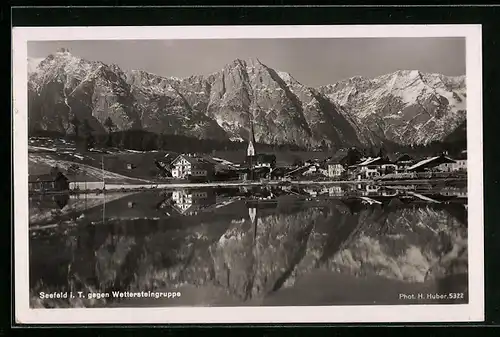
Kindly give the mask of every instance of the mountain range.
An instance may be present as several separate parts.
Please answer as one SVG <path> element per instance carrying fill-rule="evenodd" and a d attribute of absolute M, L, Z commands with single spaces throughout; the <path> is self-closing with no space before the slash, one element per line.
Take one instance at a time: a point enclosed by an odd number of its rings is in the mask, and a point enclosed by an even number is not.
<path fill-rule="evenodd" d="M 355 77 L 330 85 L 314 88 L 302 84 L 290 74 L 269 67 L 258 59 L 236 60 L 226 65 L 219 71 L 207 76 L 196 75 L 186 78 L 163 77 L 140 70 L 123 70 L 116 65 L 82 59 L 73 55 L 67 49 L 62 49 L 40 61 L 30 63 L 28 85 L 28 112 L 30 133 L 41 130 L 74 133 L 71 121 L 75 116 L 80 120 L 86 119 L 97 134 L 107 132 L 104 122 L 110 117 L 116 130 L 137 129 L 166 134 L 182 135 L 202 139 L 245 141 L 253 124 L 256 142 L 266 144 L 293 144 L 304 148 L 362 146 L 378 145 L 387 142 L 409 145 L 441 141 L 465 125 L 466 115 L 466 89 L 465 76 L 451 77 L 438 74 L 428 74 L 413 70 L 399 71 L 372 79 Z"/>

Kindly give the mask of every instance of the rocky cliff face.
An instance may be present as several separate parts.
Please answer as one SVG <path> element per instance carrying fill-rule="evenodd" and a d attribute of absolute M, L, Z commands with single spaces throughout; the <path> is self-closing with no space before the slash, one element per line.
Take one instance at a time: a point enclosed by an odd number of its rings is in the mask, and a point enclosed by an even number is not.
<path fill-rule="evenodd" d="M 323 142 L 334 145 L 356 145 L 360 143 L 355 127 L 341 113 L 337 106 L 331 102 L 318 92 L 301 84 L 289 74 L 277 71 L 265 65 L 257 59 L 252 59 L 247 61 L 237 60 L 226 66 L 219 72 L 208 77 L 211 88 L 210 98 L 207 109 L 208 116 L 215 119 L 234 139 L 246 139 L 250 121 L 254 123 L 256 141 L 271 144 L 295 144 L 301 146 L 317 146 Z"/>
<path fill-rule="evenodd" d="M 326 145 L 334 147 L 377 144 L 388 140 L 402 144 L 423 143 L 442 139 L 465 120 L 465 81 L 463 77 L 457 78 L 403 71 L 373 79 L 355 78 L 316 89 L 305 86 L 286 73 L 270 68 L 257 59 L 237 60 L 227 65 L 220 71 L 208 76 L 193 76 L 183 79 L 162 77 L 142 71 L 123 71 L 117 66 L 77 58 L 65 50 L 60 50 L 39 63 L 35 70 L 30 71 L 28 87 L 30 130 L 47 130 L 73 133 L 70 121 L 75 115 L 80 120 L 87 119 L 96 132 L 105 132 L 104 122 L 109 116 L 118 130 L 142 129 L 158 133 L 183 135 L 197 138 L 240 141 L 247 139 L 252 120 L 257 142 L 269 144 L 291 144 L 310 148 Z"/>
<path fill-rule="evenodd" d="M 226 132 L 217 122 L 206 115 L 206 111 L 210 95 L 210 85 L 204 77 L 194 76 L 186 79 L 164 78 L 142 71 L 129 71 L 127 75 L 127 82 L 130 86 L 131 93 L 135 100 L 134 104 L 139 114 L 142 127 L 146 130 L 158 133 L 184 135 L 203 139 L 208 138 L 227 139 Z"/>
<path fill-rule="evenodd" d="M 30 74 L 28 89 L 29 126 L 30 130 L 38 129 L 65 132 L 71 132 L 71 119 L 76 116 L 80 121 L 87 120 L 95 132 L 102 132 L 104 122 L 109 116 L 118 129 L 132 129 L 142 127 L 138 112 L 134 104 L 135 100 L 131 93 L 130 86 L 126 81 L 125 75 L 119 67 L 77 58 L 66 51 L 62 50 L 40 62 L 35 72 Z"/>
<path fill-rule="evenodd" d="M 350 112 L 359 124 L 376 133 L 379 138 L 386 139 L 402 144 L 424 144 L 434 141 L 442 140 L 466 120 L 466 89 L 465 76 L 449 77 L 439 74 L 427 74 L 414 70 L 412 71 L 399 71 L 372 79 L 356 77 L 320 88 L 321 92 Z"/>

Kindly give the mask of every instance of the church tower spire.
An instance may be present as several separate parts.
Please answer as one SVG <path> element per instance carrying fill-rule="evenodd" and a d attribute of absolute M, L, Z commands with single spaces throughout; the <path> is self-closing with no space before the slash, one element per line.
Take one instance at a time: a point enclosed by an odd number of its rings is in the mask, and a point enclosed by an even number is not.
<path fill-rule="evenodd" d="M 249 141 L 247 149 L 247 155 L 248 157 L 252 157 L 255 156 L 255 137 L 254 132 L 253 121 L 254 120 L 250 119 L 250 128 Z"/>

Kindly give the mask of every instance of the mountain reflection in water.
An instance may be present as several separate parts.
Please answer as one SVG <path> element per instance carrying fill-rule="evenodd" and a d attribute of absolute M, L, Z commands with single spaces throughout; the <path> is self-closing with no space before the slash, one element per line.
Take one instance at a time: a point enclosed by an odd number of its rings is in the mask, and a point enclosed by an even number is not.
<path fill-rule="evenodd" d="M 210 305 L 298 305 L 450 303 L 467 303 L 467 225 L 466 192 L 459 188 L 426 189 L 409 187 L 404 189 L 383 189 L 366 186 L 342 187 L 300 187 L 178 190 L 57 197 L 37 197 L 30 200 L 30 272 L 31 306 L 36 307 L 161 306 Z M 175 299 L 94 299 L 80 298 L 53 300 L 40 300 L 39 292 L 110 293 L 114 291 L 181 291 L 182 297 Z M 454 300 L 400 300 L 399 295 L 412 293 L 433 294 L 463 293 L 464 297 Z"/>

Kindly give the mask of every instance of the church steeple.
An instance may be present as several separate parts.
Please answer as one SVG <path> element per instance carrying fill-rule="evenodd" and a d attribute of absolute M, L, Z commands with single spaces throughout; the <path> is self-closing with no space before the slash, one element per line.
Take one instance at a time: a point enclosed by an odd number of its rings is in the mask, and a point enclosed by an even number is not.
<path fill-rule="evenodd" d="M 249 141 L 247 151 L 247 155 L 248 157 L 252 157 L 255 156 L 255 140 L 253 122 L 251 118 L 250 121 L 250 128 Z"/>

